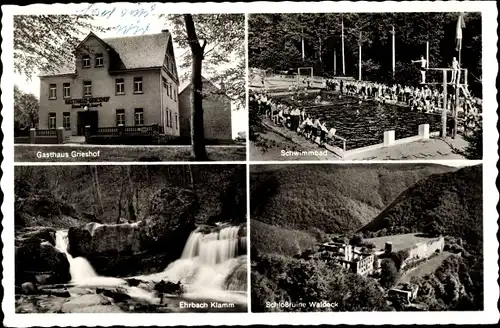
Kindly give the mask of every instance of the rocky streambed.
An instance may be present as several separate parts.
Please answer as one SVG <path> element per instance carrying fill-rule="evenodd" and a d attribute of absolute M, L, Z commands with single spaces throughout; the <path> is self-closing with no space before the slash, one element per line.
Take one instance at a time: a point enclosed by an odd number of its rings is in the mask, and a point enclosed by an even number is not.
<path fill-rule="evenodd" d="M 90 223 L 65 230 L 43 227 L 21 229 L 16 232 L 16 311 L 21 313 L 122 312 L 185 312 L 247 311 L 247 287 L 246 232 L 244 227 L 221 224 L 214 226 L 196 226 L 193 218 L 199 205 L 194 193 L 183 189 L 161 189 L 153 196 L 149 213 L 143 220 L 132 223 L 110 224 Z"/>
<path fill-rule="evenodd" d="M 120 286 L 83 287 L 69 285 L 56 285 L 38 286 L 36 290 L 22 290 L 24 286 L 16 291 L 15 306 L 17 313 L 124 313 L 128 312 L 143 313 L 198 312 L 247 312 L 247 304 L 210 298 L 194 298 L 183 296 L 184 291 L 182 285 L 168 282 L 155 283 L 142 281 L 136 286 L 126 285 Z M 240 292 L 239 298 L 246 298 L 246 293 Z M 208 303 L 207 307 L 198 305 Z M 195 304 L 191 308 L 189 304 Z"/>

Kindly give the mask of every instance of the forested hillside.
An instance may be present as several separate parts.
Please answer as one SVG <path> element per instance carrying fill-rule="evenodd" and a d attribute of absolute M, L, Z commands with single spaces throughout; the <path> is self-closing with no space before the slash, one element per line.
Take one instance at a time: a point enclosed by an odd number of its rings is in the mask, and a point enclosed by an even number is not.
<path fill-rule="evenodd" d="M 251 175 L 251 218 L 278 227 L 312 232 L 312 228 L 321 230 L 326 233 L 347 233 L 358 229 L 374 218 L 402 192 L 418 181 L 432 174 L 452 171 L 454 168 L 437 165 L 421 165 L 407 164 L 395 165 L 372 164 L 368 165 L 289 165 L 253 167 Z"/>
<path fill-rule="evenodd" d="M 332 14 L 252 14 L 249 18 L 249 66 L 275 70 L 287 70 L 291 68 L 295 70 L 299 67 L 313 67 L 315 75 L 333 76 L 334 58 L 336 53 L 337 76 L 342 74 L 341 48 L 342 22 L 344 26 L 345 62 L 345 75 L 358 77 L 359 44 L 362 44 L 362 59 L 363 79 L 382 82 L 394 82 L 406 84 L 419 81 L 418 66 L 410 62 L 426 55 L 426 42 L 429 41 L 429 67 L 449 68 L 453 57 L 459 57 L 455 48 L 456 26 L 459 13 L 439 13 L 417 12 L 415 13 L 354 13 Z M 461 59 L 463 68 L 469 69 L 469 87 L 476 96 L 481 96 L 482 48 L 481 13 L 465 13 L 465 27 L 462 31 L 463 35 Z M 392 74 L 392 25 L 395 30 L 396 73 L 393 81 Z M 302 57 L 302 36 L 304 40 L 304 61 Z"/>
<path fill-rule="evenodd" d="M 414 232 L 419 232 L 430 230 L 434 233 L 462 239 L 469 247 L 471 251 L 482 252 L 483 209 L 482 188 L 482 166 L 478 165 L 463 168 L 457 171 L 431 176 L 417 183 L 406 191 L 372 221 L 359 230 L 367 235 L 381 235 Z"/>

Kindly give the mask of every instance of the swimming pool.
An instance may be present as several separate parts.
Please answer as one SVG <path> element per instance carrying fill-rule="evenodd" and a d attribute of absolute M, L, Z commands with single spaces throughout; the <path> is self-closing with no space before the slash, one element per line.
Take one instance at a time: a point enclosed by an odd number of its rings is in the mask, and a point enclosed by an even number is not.
<path fill-rule="evenodd" d="M 383 137 L 384 131 L 394 130 L 396 139 L 404 138 L 418 135 L 418 126 L 421 124 L 430 124 L 429 132 L 440 131 L 441 127 L 441 114 L 429 114 L 413 111 L 408 108 L 396 105 L 379 103 L 374 101 L 363 101 L 361 104 L 356 98 L 346 97 L 329 99 L 323 104 L 315 104 L 313 100 L 316 95 L 312 96 L 302 99 L 302 106 L 306 107 L 306 112 L 314 118 L 319 118 L 322 122 L 326 122 L 327 129 L 334 128 L 337 130 L 337 135 L 346 139 L 346 150 L 351 150 L 357 148 L 378 144 L 383 142 Z M 290 102 L 290 96 L 278 97 L 286 102 Z M 447 126 L 452 126 L 452 119 L 448 118 Z M 342 146 L 336 142 L 335 145 Z"/>

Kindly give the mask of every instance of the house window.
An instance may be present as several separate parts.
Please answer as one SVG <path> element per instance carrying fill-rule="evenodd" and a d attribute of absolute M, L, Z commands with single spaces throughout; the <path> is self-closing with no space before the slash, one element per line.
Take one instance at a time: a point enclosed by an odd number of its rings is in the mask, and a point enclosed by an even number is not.
<path fill-rule="evenodd" d="M 115 91 L 117 95 L 121 95 L 125 94 L 125 90 L 124 87 L 125 85 L 124 80 L 123 78 L 119 78 L 115 80 Z"/>
<path fill-rule="evenodd" d="M 116 124 L 118 127 L 121 123 L 121 125 L 125 125 L 125 110 L 123 109 L 117 109 L 116 112 Z"/>
<path fill-rule="evenodd" d="M 56 90 L 57 92 L 56 84 L 50 84 L 49 87 L 49 99 L 53 100 L 57 99 L 57 94 Z"/>
<path fill-rule="evenodd" d="M 169 113 L 170 127 L 173 127 L 172 115 L 172 111 L 170 109 Z"/>
<path fill-rule="evenodd" d="M 177 101 L 177 92 L 174 88 L 173 93 L 173 98 L 176 103 Z"/>
<path fill-rule="evenodd" d="M 71 92 L 70 83 L 63 83 L 63 97 L 66 98 L 70 98 L 71 96 Z"/>
<path fill-rule="evenodd" d="M 165 110 L 166 114 L 166 121 L 167 119 L 166 126 L 168 127 L 170 126 L 169 119 L 169 114 L 168 116 L 169 110 L 167 109 Z"/>
<path fill-rule="evenodd" d="M 63 125 L 64 129 L 69 130 L 71 129 L 71 125 L 70 112 L 63 112 Z"/>
<path fill-rule="evenodd" d="M 143 84 L 142 77 L 135 77 L 134 80 L 134 93 L 143 93 Z"/>
<path fill-rule="evenodd" d="M 172 98 L 172 86 L 170 83 L 169 87 L 170 91 L 170 98 Z"/>
<path fill-rule="evenodd" d="M 83 66 L 83 68 L 90 68 L 91 66 L 91 59 L 89 55 L 85 55 L 82 60 Z"/>
<path fill-rule="evenodd" d="M 175 113 L 175 129 L 178 130 L 178 115 L 179 114 Z"/>
<path fill-rule="evenodd" d="M 86 96 L 91 96 L 92 94 L 92 85 L 91 81 L 84 81 L 84 90 L 83 95 Z"/>
<path fill-rule="evenodd" d="M 103 67 L 104 65 L 104 61 L 103 54 L 96 54 L 96 62 L 95 66 L 98 67 Z"/>
<path fill-rule="evenodd" d="M 49 129 L 55 129 L 56 127 L 56 113 L 49 113 L 49 123 L 48 125 Z"/>
<path fill-rule="evenodd" d="M 167 88 L 167 79 L 164 77 L 162 77 L 162 83 L 164 88 Z"/>
<path fill-rule="evenodd" d="M 144 125 L 143 108 L 136 108 L 134 109 L 135 125 L 137 126 Z"/>

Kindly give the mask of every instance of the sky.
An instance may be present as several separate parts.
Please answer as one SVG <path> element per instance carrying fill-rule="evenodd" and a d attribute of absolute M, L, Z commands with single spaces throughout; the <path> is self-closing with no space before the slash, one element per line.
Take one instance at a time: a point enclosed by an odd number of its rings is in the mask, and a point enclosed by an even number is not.
<path fill-rule="evenodd" d="M 81 4 L 75 9 L 76 13 L 92 15 L 94 16 L 93 24 L 109 29 L 108 31 L 96 33 L 99 37 L 106 38 L 159 33 L 164 29 L 172 30 L 166 19 L 157 17 L 158 15 L 165 12 L 159 12 L 155 4 L 139 3 L 126 6 L 114 4 Z M 25 92 L 34 94 L 38 99 L 40 91 L 40 86 L 39 79 L 36 74 L 30 79 L 22 75 L 14 73 L 14 83 L 18 86 Z M 238 132 L 247 130 L 248 122 L 247 110 L 239 109 L 233 105 L 232 117 L 233 137 L 237 136 Z M 182 56 L 186 51 L 191 51 L 187 48 L 181 48 L 174 42 L 174 50 L 179 78 L 183 77 L 186 71 L 179 67 Z M 81 36 L 82 39 L 91 31 L 87 29 Z M 180 88 L 188 82 L 180 81 Z M 226 66 L 221 66 L 221 68 L 226 68 Z"/>

